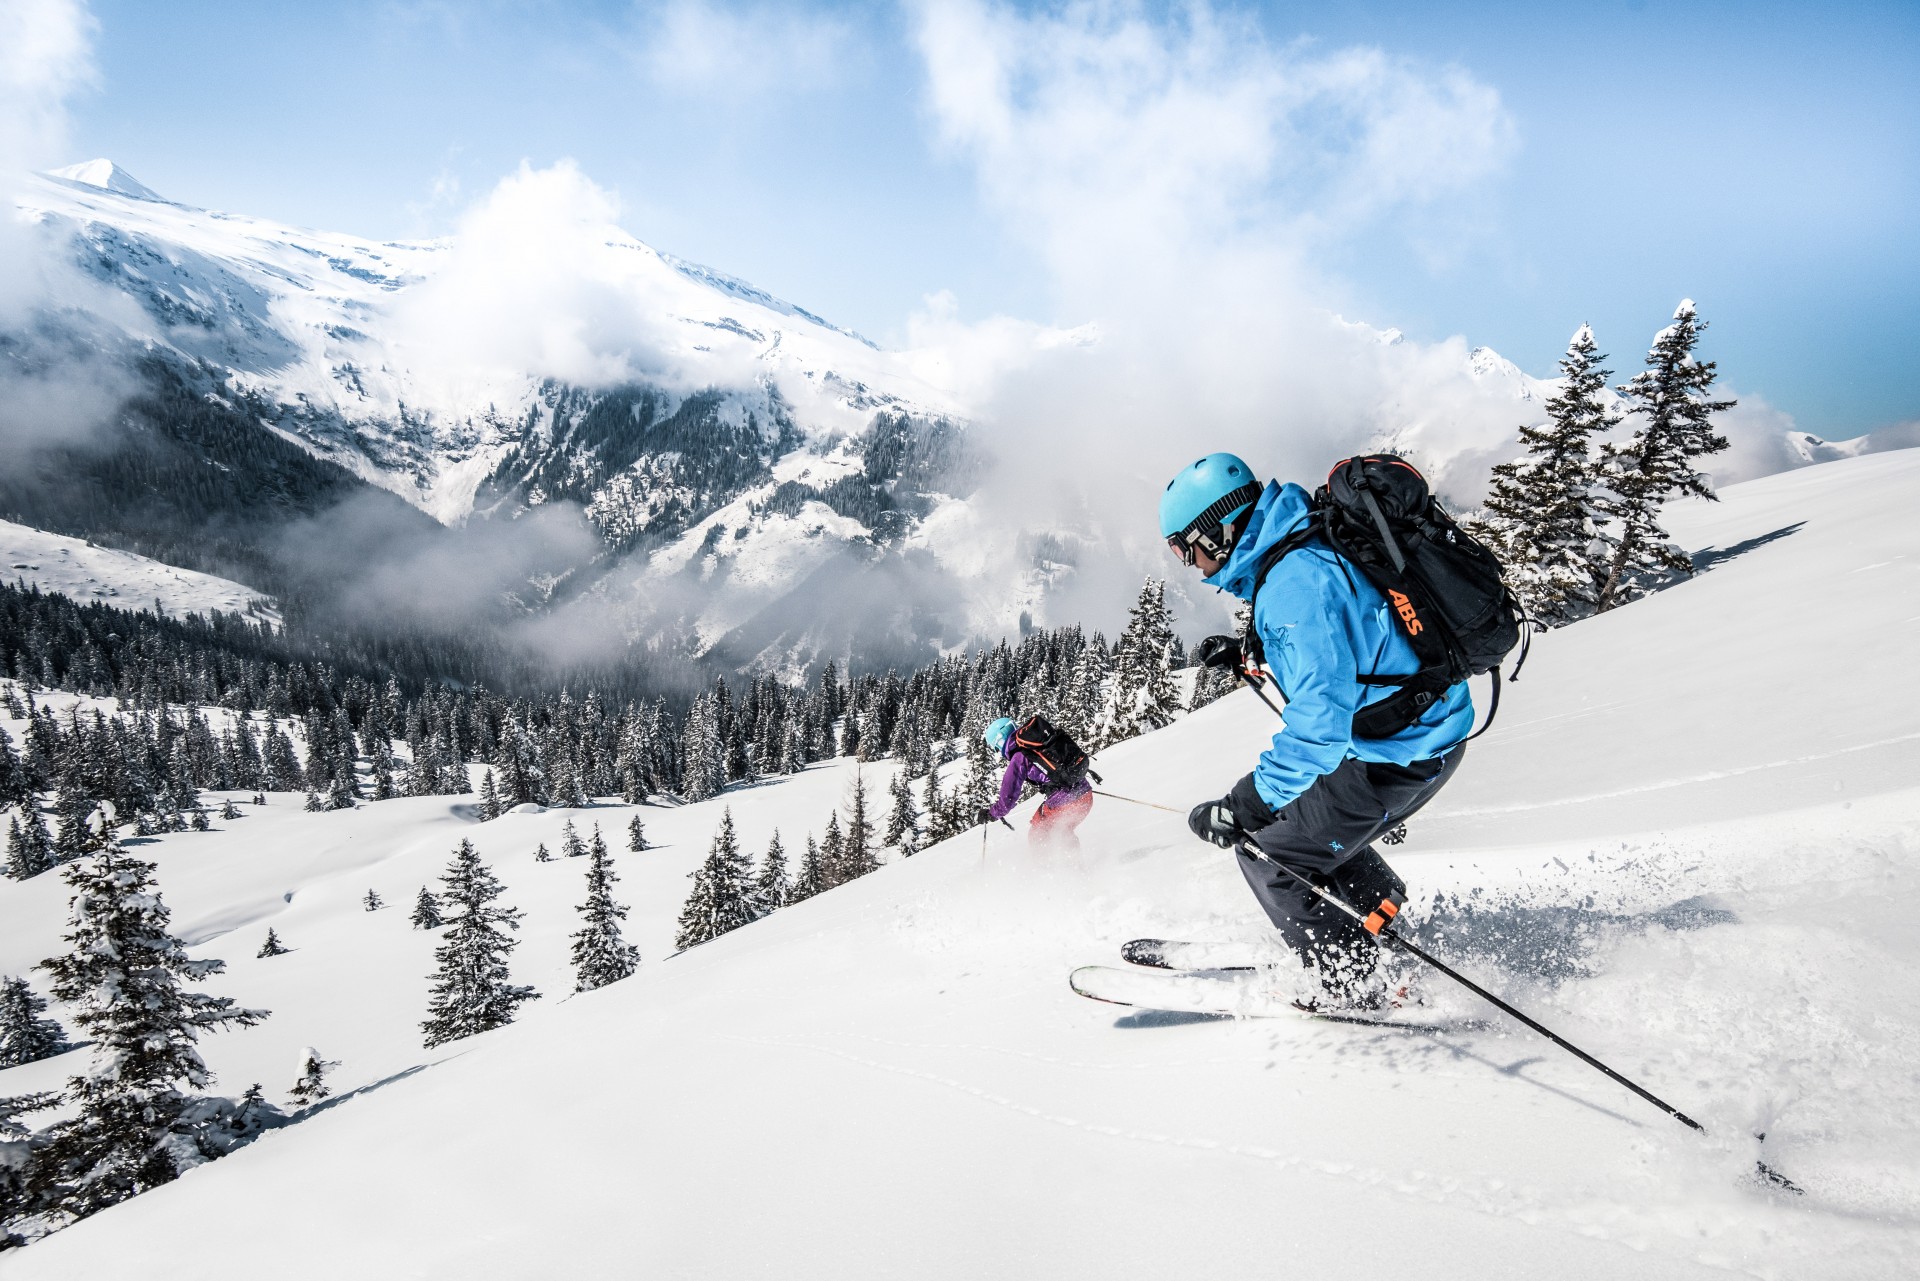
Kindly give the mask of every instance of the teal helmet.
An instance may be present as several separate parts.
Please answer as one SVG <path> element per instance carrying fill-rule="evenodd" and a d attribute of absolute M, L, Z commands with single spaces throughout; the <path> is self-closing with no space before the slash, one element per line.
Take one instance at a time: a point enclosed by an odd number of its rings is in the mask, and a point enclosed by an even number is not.
<path fill-rule="evenodd" d="M 1207 455 L 1180 471 L 1167 485 L 1159 505 L 1160 533 L 1174 551 L 1191 565 L 1196 546 L 1215 559 L 1224 559 L 1244 527 L 1243 518 L 1260 496 L 1262 486 L 1246 463 L 1236 455 L 1224 452 Z"/>
<path fill-rule="evenodd" d="M 1014 722 L 1009 718 L 1003 717 L 995 720 L 986 727 L 983 733 L 983 740 L 997 753 L 1005 754 L 1005 745 L 1014 733 Z"/>

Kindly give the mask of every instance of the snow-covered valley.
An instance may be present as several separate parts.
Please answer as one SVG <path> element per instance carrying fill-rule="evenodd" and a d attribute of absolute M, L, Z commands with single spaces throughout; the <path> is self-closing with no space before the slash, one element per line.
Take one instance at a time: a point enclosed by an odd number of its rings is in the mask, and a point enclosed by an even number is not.
<path fill-rule="evenodd" d="M 1422 983 L 1439 1035 L 1308 1022 L 1156 1015 L 1080 1000 L 1065 975 L 1143 934 L 1261 943 L 1266 930 L 1229 857 L 1193 840 L 1179 815 L 1101 798 L 1074 854 L 1038 854 L 1004 828 L 967 834 L 669 960 L 674 918 L 725 809 L 756 858 L 777 827 L 790 852 L 843 800 L 857 765 L 845 758 L 696 804 L 511 813 L 482 824 L 467 798 L 411 797 L 311 815 L 287 792 L 214 828 L 142 841 L 183 937 L 230 968 L 208 986 L 274 1017 L 202 1043 L 227 1092 L 258 1080 L 278 1099 L 307 1044 L 340 1061 L 335 1099 L 229 1157 L 0 1259 L 0 1278 L 144 1275 L 204 1279 L 273 1276 L 1114 1277 L 1319 1275 L 1376 1259 L 1432 1277 L 1899 1276 L 1920 1244 L 1919 944 L 1902 908 L 1920 888 L 1920 731 L 1908 663 L 1920 541 L 1910 516 L 1920 451 L 1898 451 L 1767 477 L 1671 512 L 1672 530 L 1707 572 L 1629 607 L 1544 636 L 1460 775 L 1390 856 L 1413 888 L 1408 920 L 1422 942 L 1705 1123 L 1704 1140 L 1440 981 Z M 408 926 L 406 907 L 467 837 L 527 916 L 513 974 L 543 992 L 512 1026 L 427 1052 L 419 1048 L 433 938 Z M 1226 790 L 1274 729 L 1269 711 L 1245 691 L 1100 755 L 1105 791 L 1180 809 Z M 644 963 L 634 979 L 573 997 L 565 953 L 584 860 L 533 861 L 568 822 L 607 834 Z M 44 875 L 0 886 L 0 975 L 58 951 L 66 887 Z M 47 1087 L 73 1070 L 79 1055 L 0 1072 L 0 1095 Z M 1792 1199 L 1752 1185 L 1760 1132 L 1767 1160 L 1807 1189 Z M 627 852 L 623 833 L 637 812 L 657 850 Z M 269 925 L 293 951 L 255 958 Z M 895 764 L 858 766 L 877 790 Z"/>

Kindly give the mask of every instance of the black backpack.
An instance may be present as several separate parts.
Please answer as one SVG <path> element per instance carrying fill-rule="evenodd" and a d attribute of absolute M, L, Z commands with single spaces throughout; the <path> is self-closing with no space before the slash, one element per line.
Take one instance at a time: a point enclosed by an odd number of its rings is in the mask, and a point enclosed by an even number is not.
<path fill-rule="evenodd" d="M 1013 737 L 1013 745 L 1041 767 L 1047 778 L 1047 789 L 1051 791 L 1070 790 L 1090 775 L 1097 783 L 1101 777 L 1091 769 L 1088 755 L 1065 731 L 1054 725 L 1043 715 L 1035 714 L 1016 728 Z"/>
<path fill-rule="evenodd" d="M 1423 476 L 1402 458 L 1385 454 L 1352 457 L 1337 463 L 1313 497 L 1309 521 L 1263 557 L 1255 576 L 1254 601 L 1269 572 L 1285 556 L 1316 536 L 1364 574 L 1387 599 L 1421 666 L 1409 676 L 1360 675 L 1362 684 L 1398 686 L 1393 694 L 1356 712 L 1351 733 L 1356 738 L 1385 738 L 1405 730 L 1454 684 L 1487 671 L 1494 674 L 1492 703 L 1483 733 L 1498 709 L 1501 662 L 1531 631 L 1524 609 L 1503 582 L 1500 561 L 1490 550 L 1459 527 L 1432 496 Z M 1250 620 L 1243 648 L 1252 663 L 1262 661 L 1261 644 Z"/>

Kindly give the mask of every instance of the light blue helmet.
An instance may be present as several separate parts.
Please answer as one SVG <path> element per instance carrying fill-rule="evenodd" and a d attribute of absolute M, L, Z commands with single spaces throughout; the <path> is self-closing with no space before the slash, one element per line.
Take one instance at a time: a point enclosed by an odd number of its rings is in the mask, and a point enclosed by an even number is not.
<path fill-rule="evenodd" d="M 1261 495 L 1262 487 L 1247 464 L 1235 454 L 1211 453 L 1178 472 L 1164 490 L 1159 507 L 1161 535 L 1191 565 L 1194 545 L 1199 545 L 1216 559 L 1224 559 L 1244 526 L 1239 521 Z"/>
<path fill-rule="evenodd" d="M 1003 717 L 995 720 L 986 727 L 983 733 L 984 741 L 997 753 L 1004 754 L 1005 745 L 1014 733 L 1014 722 L 1009 718 Z"/>

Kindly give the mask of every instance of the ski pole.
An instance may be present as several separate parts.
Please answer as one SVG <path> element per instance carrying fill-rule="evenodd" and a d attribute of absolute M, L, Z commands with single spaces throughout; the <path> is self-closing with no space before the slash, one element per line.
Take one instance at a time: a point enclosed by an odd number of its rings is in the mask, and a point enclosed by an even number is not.
<path fill-rule="evenodd" d="M 1183 814 L 1187 812 L 1172 807 L 1120 795 L 1098 789 L 1091 789 L 1095 795 L 1103 796 L 1120 801 L 1175 814 Z"/>
<path fill-rule="evenodd" d="M 1455 970 L 1396 932 L 1391 924 L 1399 909 L 1386 899 L 1379 910 L 1365 917 L 1354 907 L 1285 864 L 1250 850 L 1244 841 L 1237 844 L 1236 849 L 1278 867 L 1325 902 L 1362 925 L 1379 946 L 1402 951 L 1416 957 L 1629 1090 L 1694 1131 L 1706 1135 L 1705 1126 Z M 1772 1185 L 1801 1195 L 1803 1189 L 1758 1159 L 1756 1169 Z"/>

